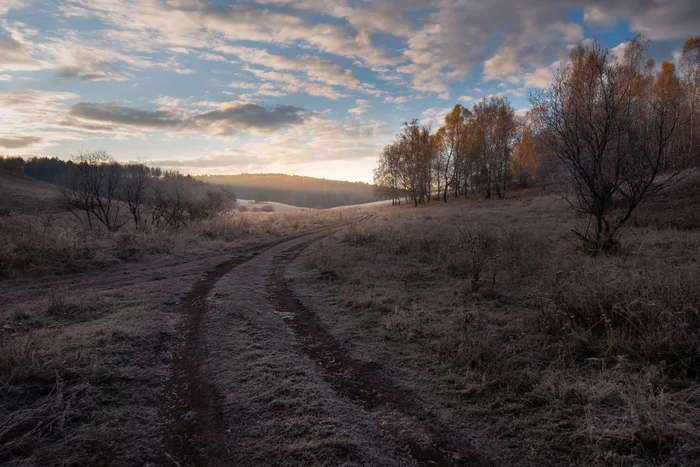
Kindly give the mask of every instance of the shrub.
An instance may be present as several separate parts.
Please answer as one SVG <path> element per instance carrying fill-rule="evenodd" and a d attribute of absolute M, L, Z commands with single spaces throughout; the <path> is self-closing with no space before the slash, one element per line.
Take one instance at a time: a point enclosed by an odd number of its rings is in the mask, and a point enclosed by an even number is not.
<path fill-rule="evenodd" d="M 696 377 L 700 374 L 700 292 L 697 282 L 700 272 L 696 265 L 681 267 L 660 266 L 651 270 L 621 271 L 604 262 L 584 265 L 570 272 L 561 272 L 550 286 L 549 292 L 541 303 L 542 310 L 541 321 L 536 325 L 570 344 L 573 357 L 582 359 L 594 357 L 615 360 L 622 354 L 640 364 L 658 364 L 671 374 L 685 374 Z"/>

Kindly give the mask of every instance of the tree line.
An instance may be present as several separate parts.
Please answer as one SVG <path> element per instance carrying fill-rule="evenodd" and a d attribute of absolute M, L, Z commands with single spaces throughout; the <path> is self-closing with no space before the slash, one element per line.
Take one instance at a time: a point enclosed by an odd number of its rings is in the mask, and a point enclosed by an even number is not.
<path fill-rule="evenodd" d="M 374 180 L 379 195 L 400 204 L 402 199 L 417 206 L 422 203 L 479 192 L 504 198 L 507 188 L 540 185 L 544 188 L 553 179 L 565 181 L 571 206 L 590 217 L 588 229 L 575 232 L 593 252 L 608 251 L 616 246 L 616 235 L 639 204 L 689 173 L 700 161 L 700 36 L 687 39 L 677 64 L 664 61 L 659 68 L 648 56 L 649 41 L 641 35 L 626 44 L 623 53 L 617 55 L 597 42 L 581 44 L 573 49 L 548 86 L 530 95 L 532 109 L 519 117 L 506 97 L 489 97 L 475 103 L 471 109 L 458 104 L 445 116 L 444 124 L 435 131 L 415 120 L 405 124 L 393 143 L 384 147 L 374 172 Z"/>
<path fill-rule="evenodd" d="M 18 172 L 39 180 L 57 184 L 63 205 L 71 212 L 90 230 L 100 225 L 110 231 L 117 231 L 130 224 L 134 229 L 141 230 L 149 228 L 181 228 L 193 222 L 216 215 L 231 207 L 236 198 L 233 192 L 225 188 L 205 183 L 187 175 L 151 167 L 141 163 L 119 163 L 104 150 L 88 152 L 82 151 L 68 161 L 52 158 L 33 158 L 26 160 L 20 157 L 0 157 L 0 168 L 11 171 Z"/>
<path fill-rule="evenodd" d="M 38 180 L 53 184 L 59 184 L 65 177 L 68 172 L 72 162 L 62 160 L 57 158 L 39 157 L 24 158 L 20 156 L 9 156 L 0 154 L 0 168 L 11 172 L 20 173 L 32 178 Z"/>
<path fill-rule="evenodd" d="M 504 197 L 508 187 L 526 187 L 546 180 L 551 161 L 543 160 L 546 156 L 536 145 L 530 116 L 519 117 L 506 97 L 492 96 L 474 104 L 472 110 L 457 103 L 445 118 L 444 125 L 434 132 L 414 119 L 405 124 L 393 143 L 385 146 L 374 171 L 374 180 L 379 197 L 390 198 L 398 205 L 402 199 L 412 202 L 417 206 L 423 202 L 440 199 L 446 202 L 449 197 L 457 197 L 476 192 L 484 192 L 487 198 L 495 194 L 499 199 Z"/>

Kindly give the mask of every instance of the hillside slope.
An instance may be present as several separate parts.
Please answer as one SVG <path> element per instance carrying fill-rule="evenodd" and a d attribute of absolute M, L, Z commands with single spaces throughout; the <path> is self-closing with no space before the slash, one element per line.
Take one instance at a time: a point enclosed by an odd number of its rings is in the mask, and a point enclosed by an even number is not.
<path fill-rule="evenodd" d="M 347 205 L 361 204 L 375 201 L 372 185 L 364 183 L 339 181 L 300 176 L 293 176 L 281 174 L 241 174 L 237 175 L 213 175 L 196 177 L 202 181 L 231 187 L 238 198 L 265 201 L 271 201 L 303 207 L 318 208 L 328 208 Z"/>
<path fill-rule="evenodd" d="M 43 182 L 15 173 L 0 169 L 0 213 L 12 211 L 19 212 L 27 212 L 42 211 L 54 209 L 57 205 L 57 201 L 58 189 L 53 185 Z"/>

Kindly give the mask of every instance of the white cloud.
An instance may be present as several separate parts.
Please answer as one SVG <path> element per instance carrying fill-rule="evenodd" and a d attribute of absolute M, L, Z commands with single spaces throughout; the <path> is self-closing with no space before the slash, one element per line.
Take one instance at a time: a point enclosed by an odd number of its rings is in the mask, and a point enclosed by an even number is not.
<path fill-rule="evenodd" d="M 401 105 L 406 103 L 418 97 L 416 96 L 403 96 L 391 97 L 389 96 L 384 99 L 384 103 Z"/>
<path fill-rule="evenodd" d="M 449 112 L 454 108 L 451 107 L 444 108 L 430 108 L 423 111 L 421 114 L 420 124 L 436 129 L 441 126 L 444 122 L 445 118 Z"/>
<path fill-rule="evenodd" d="M 522 80 L 521 81 L 526 87 L 537 88 L 543 88 L 551 83 L 555 73 L 561 66 L 563 61 L 558 60 L 547 66 L 538 68 L 531 72 L 526 73 L 521 76 Z"/>
<path fill-rule="evenodd" d="M 244 67 L 245 70 L 264 82 L 258 88 L 257 93 L 261 95 L 274 96 L 280 96 L 288 94 L 303 93 L 313 96 L 324 97 L 333 100 L 349 96 L 346 94 L 338 91 L 331 86 L 316 82 L 308 82 L 291 73 L 285 73 L 260 69 L 249 67 Z"/>
<path fill-rule="evenodd" d="M 350 114 L 361 115 L 368 111 L 370 107 L 369 101 L 362 99 L 357 99 L 356 102 L 356 107 L 352 108 L 347 112 Z"/>

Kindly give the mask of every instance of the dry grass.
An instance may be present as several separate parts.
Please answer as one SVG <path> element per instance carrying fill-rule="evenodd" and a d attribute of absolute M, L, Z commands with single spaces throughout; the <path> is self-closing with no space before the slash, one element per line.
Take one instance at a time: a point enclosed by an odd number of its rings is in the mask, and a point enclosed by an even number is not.
<path fill-rule="evenodd" d="M 241 244 L 287 235 L 306 229 L 331 223 L 357 215 L 354 211 L 327 211 L 306 210 L 296 212 L 278 213 L 260 212 L 232 213 L 201 221 L 179 230 L 162 230 L 150 228 L 145 231 L 135 231 L 126 229 L 113 233 L 98 229 L 88 230 L 67 213 L 60 213 L 29 215 L 22 214 L 0 217 L 0 279 L 27 276 L 42 276 L 55 273 L 64 274 L 96 269 L 125 262 L 131 262 L 150 255 L 179 255 L 200 252 L 222 251 Z"/>
<path fill-rule="evenodd" d="M 527 193 L 503 201 L 461 200 L 421 207 L 380 208 L 375 217 L 310 246 L 299 258 L 293 288 L 345 347 L 361 360 L 379 363 L 397 382 L 423 398 L 445 425 L 471 434 L 480 449 L 500 465 L 688 465 L 700 457 L 700 234 L 693 220 L 699 206 L 692 188 L 684 188 L 671 198 L 640 211 L 622 239 L 622 250 L 616 256 L 592 258 L 582 253 L 569 231 L 584 222 L 555 199 Z M 145 464 L 156 458 L 161 424 L 157 409 L 168 367 L 179 300 L 201 273 L 214 267 L 232 248 L 360 216 L 355 210 L 306 211 L 283 213 L 244 212 L 210 219 L 178 231 L 117 232 L 86 231 L 64 213 L 0 216 L 0 286 L 8 288 L 0 303 L 0 463 L 23 465 Z M 255 313 L 234 322 L 226 356 L 232 381 L 247 377 L 246 410 L 237 416 L 281 440 L 274 448 L 259 446 L 256 431 L 241 433 L 241 452 L 253 460 L 266 448 L 276 463 L 353 462 L 369 449 L 381 460 L 381 439 L 365 447 L 373 419 L 347 425 L 355 410 L 351 404 L 338 405 L 316 380 L 315 370 L 279 337 L 285 331 L 265 314 Z M 235 298 L 220 314 L 264 294 L 264 277 L 258 289 L 242 291 L 230 282 Z M 299 415 L 284 426 L 274 415 L 282 410 Z M 323 440 L 321 446 L 298 445 L 297 440 Z"/>
<path fill-rule="evenodd" d="M 141 463 L 152 457 L 157 426 L 153 423 L 155 411 L 137 397 L 153 398 L 151 405 L 156 402 L 154 391 L 148 386 L 159 377 L 153 357 L 145 353 L 143 340 L 152 337 L 153 330 L 146 319 L 137 320 L 137 312 L 144 309 L 122 303 L 118 312 L 117 303 L 104 297 L 70 295 L 60 287 L 54 287 L 47 298 L 33 303 L 30 307 L 18 305 L 4 311 L 1 317 L 0 350 L 3 356 L 0 362 L 0 462 L 19 465 L 68 465 L 102 463 Z M 157 373 L 149 375 L 149 368 L 143 364 L 148 363 Z M 122 323 L 127 316 L 132 321 L 128 324 Z"/>
<path fill-rule="evenodd" d="M 656 222 L 649 211 L 640 212 L 647 220 L 625 231 L 622 250 L 617 256 L 592 258 L 582 253 L 569 231 L 586 220 L 577 218 L 554 198 L 529 196 L 497 202 L 463 201 L 417 208 L 386 208 L 378 218 L 338 234 L 335 239 L 309 249 L 299 260 L 303 269 L 296 291 L 325 312 L 322 319 L 357 353 L 393 369 L 405 385 L 415 387 L 445 409 L 446 423 L 474 433 L 501 463 L 527 465 L 591 464 L 596 465 L 686 465 L 700 456 L 700 232 L 681 219 L 680 224 L 668 221 L 670 213 L 662 211 L 663 222 Z M 698 209 L 695 198 L 689 197 L 684 212 Z"/>
<path fill-rule="evenodd" d="M 68 213 L 40 211 L 36 214 L 12 213 L 0 218 L 0 357 L 0 463 L 14 465 L 87 465 L 96 464 L 141 465 L 158 458 L 163 421 L 160 417 L 161 392 L 167 377 L 178 306 L 182 297 L 201 274 L 229 257 L 232 249 L 342 220 L 355 213 L 311 210 L 295 213 L 237 213 L 206 220 L 176 231 L 151 230 L 135 232 L 127 229 L 114 233 L 85 229 Z"/>

